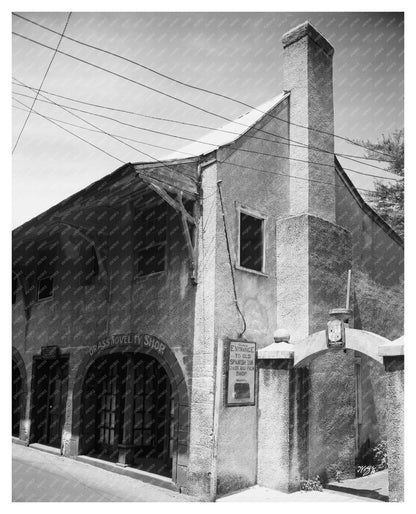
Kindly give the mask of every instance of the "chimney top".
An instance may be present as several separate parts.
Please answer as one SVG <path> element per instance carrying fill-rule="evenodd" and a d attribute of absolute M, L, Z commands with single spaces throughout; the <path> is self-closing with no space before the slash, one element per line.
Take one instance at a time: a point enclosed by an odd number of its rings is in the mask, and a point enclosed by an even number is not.
<path fill-rule="evenodd" d="M 296 42 L 302 38 L 306 36 L 310 37 L 318 46 L 320 46 L 331 58 L 335 50 L 325 37 L 317 31 L 309 21 L 306 21 L 284 34 L 282 38 L 282 43 L 284 48 Z"/>

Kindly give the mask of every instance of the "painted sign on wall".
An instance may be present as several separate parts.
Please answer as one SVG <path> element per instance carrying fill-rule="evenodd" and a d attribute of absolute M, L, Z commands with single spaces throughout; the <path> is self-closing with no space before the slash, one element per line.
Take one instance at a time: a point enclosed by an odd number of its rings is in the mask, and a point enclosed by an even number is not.
<path fill-rule="evenodd" d="M 239 341 L 230 341 L 228 351 L 227 382 L 227 388 L 226 405 L 229 406 L 255 405 L 255 371 L 256 343 Z"/>
<path fill-rule="evenodd" d="M 152 349 L 156 351 L 162 356 L 167 346 L 155 337 L 147 334 L 115 334 L 99 341 L 95 344 L 89 347 L 89 354 L 91 356 L 100 351 L 108 348 L 119 347 L 125 345 L 134 345 L 139 347 Z"/>

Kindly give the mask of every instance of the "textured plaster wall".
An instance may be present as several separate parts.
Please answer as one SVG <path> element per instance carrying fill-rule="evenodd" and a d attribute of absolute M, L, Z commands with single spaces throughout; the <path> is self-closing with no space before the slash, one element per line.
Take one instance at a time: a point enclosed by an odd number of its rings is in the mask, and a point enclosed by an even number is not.
<path fill-rule="evenodd" d="M 316 217 L 309 217 L 308 241 L 309 275 L 309 334 L 325 329 L 329 311 L 334 308 L 345 307 L 348 271 L 351 267 L 352 254 L 351 249 L 352 245 L 351 234 L 346 230 L 338 226 Z"/>
<path fill-rule="evenodd" d="M 287 159 L 243 152 L 244 149 L 275 155 L 287 156 L 287 146 L 282 143 L 274 143 L 243 137 L 237 143 L 218 151 L 218 179 L 222 181 L 221 186 L 233 265 L 237 262 L 237 226 L 238 218 L 237 203 L 267 216 L 266 227 L 266 263 L 265 276 L 234 268 L 235 282 L 238 300 L 247 324 L 247 329 L 244 336 L 247 340 L 255 341 L 260 349 L 272 341 L 272 334 L 276 327 L 276 248 L 275 225 L 277 219 L 288 214 L 289 208 L 288 181 L 288 163 Z M 257 406 L 239 407 L 224 407 L 223 386 L 219 419 L 218 448 L 218 492 L 223 493 L 256 484 L 257 442 Z M 222 217 L 218 206 L 217 218 L 216 271 L 216 331 L 219 337 L 235 338 L 242 332 L 243 322 L 235 307 L 229 260 L 227 251 Z M 288 138 L 288 124 L 275 119 L 265 118 L 258 126 L 250 130 L 248 135 L 255 134 L 262 138 L 272 138 L 263 132 L 259 132 L 258 128 Z M 289 102 L 285 101 L 272 112 L 277 117 L 287 119 Z M 253 171 L 245 167 L 251 167 L 261 171 Z M 225 380 L 225 369 L 221 385 Z"/>
<path fill-rule="evenodd" d="M 388 413 L 387 426 L 389 478 L 389 502 L 400 502 L 404 501 L 404 357 L 402 356 L 384 358 L 384 362 L 387 374 L 387 393 Z"/>
<path fill-rule="evenodd" d="M 96 243 L 100 262 L 100 274 L 92 285 L 85 286 L 81 284 L 83 264 L 81 257 L 87 243 L 77 232 L 60 225 L 46 227 L 44 216 L 36 223 L 30 223 L 17 232 L 22 243 L 15 237 L 13 262 L 19 265 L 26 263 L 26 273 L 31 271 L 27 266 L 34 254 L 34 246 L 29 242 L 46 235 L 54 237 L 59 243 L 59 255 L 54 286 L 54 299 L 41 302 L 30 302 L 30 307 L 25 312 L 22 288 L 18 290 L 17 301 L 13 308 L 13 346 L 21 353 L 30 380 L 33 355 L 40 355 L 40 347 L 47 345 L 58 345 L 62 353 L 71 354 L 68 398 L 63 436 L 64 446 L 71 444 L 72 406 L 72 389 L 79 365 L 89 353 L 89 347 L 107 335 L 130 332 L 151 334 L 163 341 L 174 352 L 189 389 L 191 380 L 194 322 L 195 286 L 191 283 L 189 259 L 180 218 L 172 208 L 168 206 L 167 223 L 167 267 L 165 272 L 144 278 L 137 277 L 135 261 L 134 210 L 140 207 L 143 198 L 117 200 L 117 195 L 133 193 L 139 187 L 137 179 L 129 172 L 116 184 L 110 183 L 105 190 L 92 190 L 71 205 L 55 210 L 54 216 L 86 228 L 86 235 Z M 181 433 L 178 442 L 178 480 L 183 482 L 187 463 L 188 420 L 180 419 Z M 109 208 L 98 207 L 97 203 L 110 204 Z M 25 423 L 30 423 L 28 410 Z M 28 382 L 29 400 L 30 396 L 30 382 Z"/>
<path fill-rule="evenodd" d="M 314 477 L 318 474 L 323 482 L 334 479 L 336 470 L 341 471 L 343 478 L 354 477 L 355 453 L 355 391 L 354 368 L 354 352 L 347 350 L 347 352 L 341 351 L 329 352 L 316 357 L 310 365 L 309 415 L 309 438 L 308 442 L 309 450 L 309 477 Z"/>
<path fill-rule="evenodd" d="M 317 217 L 305 214 L 280 220 L 276 223 L 277 252 L 277 319 L 278 325 L 287 328 L 293 341 L 302 339 L 310 334 L 325 328 L 330 309 L 345 305 L 347 278 L 347 272 L 351 265 L 351 236 L 345 229 Z"/>
<path fill-rule="evenodd" d="M 291 91 L 290 104 L 290 114 L 291 118 L 290 135 L 291 140 L 305 144 L 308 148 L 291 145 L 290 152 L 291 161 L 290 200 L 291 204 L 290 211 L 293 215 L 308 213 L 335 222 L 334 171 L 331 153 L 318 152 L 311 147 L 326 149 L 333 153 L 333 137 L 306 129 L 305 127 L 318 127 L 329 134 L 334 133 L 332 67 L 332 56 L 327 53 L 312 39 L 306 36 L 286 47 L 284 53 L 284 78 L 283 89 Z"/>
<path fill-rule="evenodd" d="M 337 175 L 336 182 L 336 222 L 351 232 L 353 239 L 353 255 L 354 271 L 359 270 L 365 272 L 370 280 L 385 286 L 395 286 L 403 280 L 404 251 L 402 246 L 378 223 L 366 212 L 362 208 L 341 179 Z"/>
<path fill-rule="evenodd" d="M 104 265 L 96 282 L 88 286 L 81 285 L 82 265 L 81 255 L 87 243 L 69 232 L 57 234 L 60 245 L 57 273 L 54 285 L 54 299 L 33 303 L 30 309 L 30 316 L 26 319 L 23 306 L 23 296 L 19 291 L 13 318 L 13 345 L 22 352 L 37 352 L 44 345 L 57 345 L 64 349 L 83 347 L 88 351 L 88 347 L 107 335 L 131 332 L 152 334 L 161 339 L 174 350 L 185 371 L 189 375 L 191 364 L 191 342 L 193 338 L 193 311 L 195 290 L 189 278 L 188 257 L 180 219 L 170 206 L 168 214 L 168 268 L 166 272 L 143 278 L 138 277 L 134 268 L 133 219 L 131 210 L 127 204 L 112 220 L 108 228 L 109 237 L 105 239 L 93 229 L 89 231 L 90 236 L 98 242 Z M 22 248 L 24 260 L 26 251 Z"/>
<path fill-rule="evenodd" d="M 361 366 L 362 414 L 362 425 L 360 429 L 359 440 L 359 451 L 361 445 L 370 443 L 371 447 L 381 441 L 386 441 L 387 437 L 387 414 L 388 406 L 386 401 L 387 391 L 387 378 L 383 365 L 360 353 Z"/>
<path fill-rule="evenodd" d="M 290 393 L 290 374 L 288 361 L 259 361 L 259 387 L 260 393 L 258 410 L 259 414 L 258 427 L 258 475 L 257 480 L 259 485 L 287 492 L 289 484 L 289 467 L 290 463 L 289 444 L 289 429 L 290 419 L 289 415 Z"/>
<path fill-rule="evenodd" d="M 214 431 L 215 368 L 216 342 L 215 328 L 216 324 L 216 291 L 215 268 L 217 245 L 217 219 L 218 201 L 216 193 L 217 183 L 217 165 L 213 164 L 203 170 L 202 179 L 203 195 L 201 221 L 198 228 L 198 284 L 196 290 L 194 328 L 192 380 L 189 457 L 188 477 L 185 492 L 206 500 L 213 500 L 215 495 L 216 464 L 213 458 L 216 441 Z"/>

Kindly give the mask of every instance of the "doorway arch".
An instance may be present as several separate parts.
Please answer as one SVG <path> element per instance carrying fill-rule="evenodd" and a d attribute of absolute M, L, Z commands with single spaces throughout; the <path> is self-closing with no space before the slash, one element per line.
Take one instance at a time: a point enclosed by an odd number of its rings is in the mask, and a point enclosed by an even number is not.
<path fill-rule="evenodd" d="M 378 346 L 390 343 L 390 340 L 374 333 L 345 327 L 345 341 L 346 339 L 345 349 L 354 350 L 368 356 L 382 364 L 384 359 L 378 354 Z M 340 351 L 336 350 L 328 349 L 327 344 L 327 338 L 326 331 L 322 330 L 311 335 L 295 343 L 294 361 L 293 363 L 295 367 L 301 367 L 307 364 L 316 356 L 325 352 L 332 351 Z"/>
<path fill-rule="evenodd" d="M 386 394 L 386 375 L 382 358 L 379 354 L 379 346 L 390 342 L 385 338 L 373 333 L 345 327 L 345 347 L 340 349 L 328 348 L 326 331 L 321 331 L 295 343 L 294 358 L 293 362 L 297 397 L 295 428 L 297 463 L 298 474 L 306 478 L 313 478 L 318 474 L 323 484 L 333 480 L 338 476 L 345 478 L 355 478 L 357 465 L 370 464 L 373 446 L 387 439 L 387 408 L 383 400 Z"/>
<path fill-rule="evenodd" d="M 14 346 L 12 349 L 12 436 L 20 438 L 21 434 L 21 425 L 25 417 L 27 397 L 28 388 L 27 387 L 27 377 L 25 364 L 19 352 Z"/>
<path fill-rule="evenodd" d="M 174 354 L 167 344 L 152 335 L 142 334 L 134 334 L 127 336 L 113 336 L 90 347 L 89 352 L 80 363 L 74 382 L 72 408 L 72 454 L 94 453 L 92 447 L 97 440 L 97 435 L 91 431 L 85 430 L 86 401 L 92 403 L 98 400 L 96 393 L 91 393 L 89 398 L 86 397 L 88 382 L 92 380 L 91 376 L 95 373 L 100 366 L 108 380 L 108 387 L 111 388 L 111 373 L 117 375 L 117 371 L 111 371 L 112 365 L 121 370 L 124 376 L 128 366 L 132 367 L 136 390 L 143 365 L 148 364 L 160 379 L 168 383 L 169 397 L 171 401 L 169 422 L 164 424 L 162 431 L 167 429 L 169 423 L 169 454 L 171 461 L 170 468 L 167 473 L 175 483 L 178 479 L 179 468 L 186 469 L 188 453 L 189 407 L 189 398 L 184 374 Z M 137 451 L 135 457 L 128 454 L 129 448 L 124 448 L 121 441 L 117 458 L 125 465 L 137 465 L 137 461 L 140 457 Z M 123 384 L 119 384 L 124 393 L 109 390 L 109 396 L 113 395 L 113 400 L 109 399 L 110 404 L 117 396 L 123 405 L 125 401 L 126 377 Z M 108 412 L 107 417 L 113 415 L 113 419 L 119 423 L 119 429 L 123 431 L 125 413 Z M 88 410 L 93 424 L 97 424 L 97 413 L 93 414 L 93 407 Z M 130 419 L 130 424 L 134 425 L 138 428 L 135 420 Z M 116 450 L 113 448 L 113 455 L 109 457 L 114 460 Z M 167 399 L 165 413 L 168 418 Z M 119 440 L 122 432 L 118 431 Z M 119 364 L 114 364 L 119 358 Z M 145 460 L 147 455 L 141 455 Z M 165 455 L 168 450 L 164 448 Z M 106 394 L 101 390 L 101 395 Z"/>

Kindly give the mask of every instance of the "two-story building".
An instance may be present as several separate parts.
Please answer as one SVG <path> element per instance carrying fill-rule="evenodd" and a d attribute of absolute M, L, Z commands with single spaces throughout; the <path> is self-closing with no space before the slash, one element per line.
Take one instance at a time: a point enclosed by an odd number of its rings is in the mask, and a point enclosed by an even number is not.
<path fill-rule="evenodd" d="M 306 22 L 283 36 L 285 60 L 283 73 L 284 91 L 280 95 L 204 139 L 217 146 L 208 152 L 203 144 L 195 143 L 185 150 L 196 156 L 149 163 L 128 163 L 13 231 L 13 435 L 26 443 L 56 448 L 65 456 L 101 461 L 170 478 L 175 486 L 198 497 L 212 499 L 218 494 L 257 483 L 258 420 L 260 415 L 255 393 L 253 402 L 235 407 L 227 406 L 223 343 L 231 339 L 256 342 L 258 350 L 270 344 L 276 327 L 288 330 L 293 342 L 325 328 L 329 310 L 344 305 L 348 270 L 352 269 L 353 285 L 351 299 L 354 326 L 392 339 L 402 335 L 402 309 L 403 243 L 389 226 L 363 200 L 335 157 L 332 66 L 333 47 L 316 29 Z M 330 448 L 325 454 L 311 451 L 305 475 L 335 464 L 351 471 L 362 444 L 382 438 L 383 408 L 377 397 L 378 371 L 366 356 L 336 354 L 316 359 L 309 367 L 310 395 L 308 431 L 309 448 Z M 339 389 L 347 409 L 338 411 L 329 404 L 322 408 L 322 391 Z M 357 390 L 367 392 L 357 400 Z M 244 385 L 235 394 L 245 395 Z"/>

